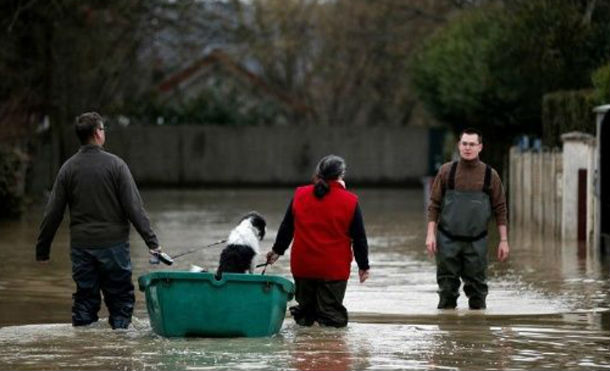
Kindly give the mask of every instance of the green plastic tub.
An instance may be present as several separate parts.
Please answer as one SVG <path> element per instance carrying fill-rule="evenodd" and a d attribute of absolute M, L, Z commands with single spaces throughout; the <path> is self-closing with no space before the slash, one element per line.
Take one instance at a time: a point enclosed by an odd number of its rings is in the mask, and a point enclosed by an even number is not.
<path fill-rule="evenodd" d="M 294 290 L 294 283 L 282 277 L 269 275 L 241 274 L 224 274 L 221 280 L 216 280 L 214 274 L 182 271 L 158 271 L 138 277 L 139 289 L 145 292 L 148 313 L 152 329 L 156 334 L 167 337 L 186 337 L 190 336 L 211 337 L 259 337 L 273 335 L 279 331 L 285 318 L 287 301 L 293 298 Z"/>

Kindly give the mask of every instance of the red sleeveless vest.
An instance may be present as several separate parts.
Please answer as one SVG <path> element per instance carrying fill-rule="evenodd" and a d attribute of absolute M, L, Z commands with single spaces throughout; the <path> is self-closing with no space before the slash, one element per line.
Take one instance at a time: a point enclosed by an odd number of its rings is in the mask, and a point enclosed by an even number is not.
<path fill-rule="evenodd" d="M 292 206 L 295 227 L 293 244 L 291 251 L 291 268 L 293 276 L 300 278 L 309 278 L 331 280 L 345 280 L 349 278 L 352 258 L 351 239 L 349 235 L 349 228 L 352 222 L 358 199 L 356 195 L 348 191 L 339 183 L 335 181 L 330 181 L 330 192 L 320 199 L 316 198 L 313 193 L 313 185 L 298 187 L 295 193 Z"/>

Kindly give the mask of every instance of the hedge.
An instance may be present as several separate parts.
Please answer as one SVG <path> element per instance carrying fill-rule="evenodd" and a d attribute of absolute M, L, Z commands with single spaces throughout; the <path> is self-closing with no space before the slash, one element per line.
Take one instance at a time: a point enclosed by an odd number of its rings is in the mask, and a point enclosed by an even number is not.
<path fill-rule="evenodd" d="M 579 131 L 595 135 L 595 115 L 593 110 L 596 105 L 595 93 L 594 90 L 588 89 L 587 90 L 567 91 L 559 91 L 543 95 L 542 110 L 542 140 L 544 145 L 550 148 L 562 146 L 560 136 L 565 133 L 573 131 Z"/>
<path fill-rule="evenodd" d="M 595 97 L 596 103 L 600 105 L 605 104 L 610 104 L 610 63 L 597 69 L 592 75 L 592 82 L 595 89 Z"/>
<path fill-rule="evenodd" d="M 27 165 L 27 157 L 18 150 L 0 147 L 0 206 L 0 218 L 12 217 L 16 217 L 21 214 L 24 201 L 25 176 Z"/>

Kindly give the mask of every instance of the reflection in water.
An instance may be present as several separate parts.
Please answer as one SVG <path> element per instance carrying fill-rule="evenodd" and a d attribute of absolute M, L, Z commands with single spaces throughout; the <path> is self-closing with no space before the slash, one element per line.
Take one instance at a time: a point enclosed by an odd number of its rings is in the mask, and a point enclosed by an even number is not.
<path fill-rule="evenodd" d="M 326 328 L 317 326 L 309 327 L 299 327 L 295 326 L 295 330 L 291 337 L 286 339 L 291 343 L 291 357 L 290 366 L 296 370 L 305 371 L 360 370 L 369 368 L 369 351 L 370 345 L 367 338 L 363 338 L 361 333 L 355 331 L 350 327 L 338 329 Z"/>
<path fill-rule="evenodd" d="M 149 326 L 143 294 L 138 292 L 133 329 L 113 332 L 104 320 L 87 328 L 73 328 L 69 325 L 71 294 L 74 288 L 70 275 L 67 222 L 58 232 L 51 254 L 51 265 L 42 267 L 34 261 L 34 247 L 42 209 L 33 210 L 19 221 L 0 221 L 0 251 L 4 263 L 0 273 L 0 327 L 0 369 L 29 370 L 177 370 L 224 370 L 247 369 L 317 370 L 494 369 L 568 369 L 573 370 L 610 369 L 610 313 L 602 310 L 610 306 L 609 262 L 600 259 L 593 251 L 579 249 L 577 244 L 563 243 L 520 228 L 512 228 L 510 261 L 504 264 L 496 263 L 493 240 L 490 255 L 488 310 L 469 312 L 464 296 L 459 297 L 457 311 L 436 311 L 435 263 L 427 258 L 424 248 L 425 224 L 421 192 L 414 190 L 386 190 L 358 189 L 370 246 L 371 278 L 364 285 L 358 284 L 354 271 L 344 299 L 352 320 L 346 329 L 297 327 L 289 317 L 279 334 L 270 338 L 212 339 L 166 339 L 155 335 Z M 143 196 L 152 221 L 166 250 L 176 254 L 225 238 L 240 216 L 249 210 L 259 210 L 269 222 L 268 235 L 261 246 L 264 253 L 270 248 L 292 190 L 226 190 L 145 191 Z M 172 269 L 188 269 L 192 263 L 215 270 L 222 246 L 217 246 L 177 259 Z M 150 266 L 143 242 L 134 234 L 131 239 L 134 277 L 164 267 Z M 288 254 L 266 272 L 290 278 Z"/>
<path fill-rule="evenodd" d="M 352 358 L 345 336 L 347 329 L 341 329 L 332 332 L 326 331 L 314 331 L 319 329 L 314 327 L 300 330 L 294 341 L 294 347 L 291 353 L 291 366 L 297 370 L 308 371 L 318 370 L 322 371 L 329 370 L 348 370 L 353 369 Z"/>
<path fill-rule="evenodd" d="M 602 259 L 593 247 L 585 248 L 576 241 L 562 241 L 525 229 L 518 229 L 511 235 L 513 239 L 511 255 L 512 265 L 519 267 L 517 272 L 523 280 L 535 290 L 546 296 L 555 296 L 561 299 L 567 310 L 605 308 L 610 308 L 610 302 L 608 295 L 609 287 L 610 265 L 608 261 Z M 498 270 L 497 273 L 503 275 L 509 273 L 503 270 Z"/>
<path fill-rule="evenodd" d="M 485 317 L 481 316 L 475 321 L 440 321 L 434 337 L 434 344 L 431 348 L 432 353 L 429 359 L 428 368 L 432 369 L 450 367 L 469 369 L 479 368 L 483 364 L 492 365 L 493 368 L 503 369 L 508 363 L 509 356 L 512 352 L 510 345 L 503 341 L 501 337 L 512 331 L 511 329 L 499 328 L 506 333 L 499 333 Z M 454 339 L 460 339 L 459 343 Z"/>

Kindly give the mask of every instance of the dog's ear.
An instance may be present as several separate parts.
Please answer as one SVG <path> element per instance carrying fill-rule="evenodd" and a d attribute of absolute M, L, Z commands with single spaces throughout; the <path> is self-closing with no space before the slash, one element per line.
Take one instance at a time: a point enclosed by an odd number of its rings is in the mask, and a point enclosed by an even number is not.
<path fill-rule="evenodd" d="M 253 217 L 252 219 L 252 223 L 259 232 L 259 240 L 261 240 L 264 238 L 266 231 L 266 222 L 264 218 L 259 214 L 258 215 Z"/>
<path fill-rule="evenodd" d="M 264 238 L 266 231 L 266 226 L 263 220 L 263 224 L 261 228 L 257 228 L 259 229 L 259 240 L 262 240 Z"/>

